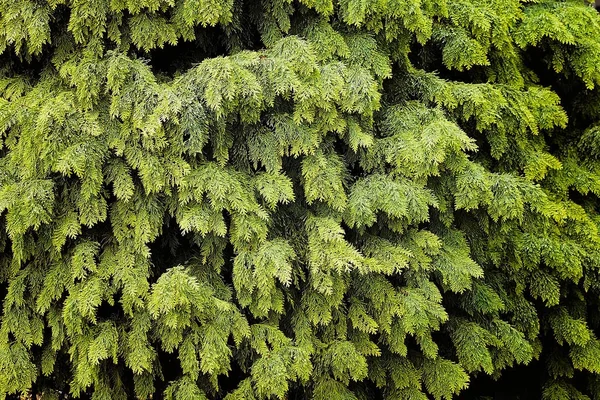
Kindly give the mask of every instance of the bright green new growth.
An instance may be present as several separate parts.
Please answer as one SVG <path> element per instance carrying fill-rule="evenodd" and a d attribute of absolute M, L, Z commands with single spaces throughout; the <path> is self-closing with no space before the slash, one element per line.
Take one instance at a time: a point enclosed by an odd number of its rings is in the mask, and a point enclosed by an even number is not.
<path fill-rule="evenodd" d="M 56 400 L 60 392 L 91 399 L 303 399 L 348 400 L 384 398 L 402 400 L 451 399 L 485 374 L 497 379 L 512 366 L 541 361 L 539 390 L 543 399 L 600 399 L 600 73 L 600 14 L 582 0 L 0 0 L 0 397 L 31 391 Z"/>

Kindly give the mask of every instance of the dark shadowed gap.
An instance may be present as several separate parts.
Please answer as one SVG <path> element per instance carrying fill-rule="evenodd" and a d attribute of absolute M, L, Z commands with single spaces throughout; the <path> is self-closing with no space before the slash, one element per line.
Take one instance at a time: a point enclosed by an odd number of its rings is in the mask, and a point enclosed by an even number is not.
<path fill-rule="evenodd" d="M 521 365 L 506 369 L 502 372 L 502 376 L 497 380 L 492 379 L 488 374 L 480 373 L 475 377 L 471 377 L 469 388 L 461 393 L 457 398 L 468 400 L 532 400 L 541 398 L 541 382 L 545 375 L 544 366 L 542 362 L 536 360 L 525 366 Z"/>

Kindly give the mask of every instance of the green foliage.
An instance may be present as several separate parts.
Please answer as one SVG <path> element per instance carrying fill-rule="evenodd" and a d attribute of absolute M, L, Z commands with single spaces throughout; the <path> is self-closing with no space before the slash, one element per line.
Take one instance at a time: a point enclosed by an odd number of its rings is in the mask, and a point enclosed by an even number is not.
<path fill-rule="evenodd" d="M 573 0 L 377 0 L 0 0 L 0 397 L 36 392 L 55 399 L 61 393 L 92 399 L 162 398 L 171 399 L 453 399 L 483 374 L 498 380 L 508 368 L 539 361 L 541 385 L 535 389 L 542 399 L 600 399 L 600 203 L 600 15 L 585 2 Z"/>

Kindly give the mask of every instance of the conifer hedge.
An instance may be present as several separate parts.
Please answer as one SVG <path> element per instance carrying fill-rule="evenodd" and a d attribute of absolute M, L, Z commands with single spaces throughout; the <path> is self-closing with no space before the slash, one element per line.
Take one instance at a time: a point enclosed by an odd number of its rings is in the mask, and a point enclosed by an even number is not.
<path fill-rule="evenodd" d="M 29 392 L 43 398 L 140 399 L 288 399 L 347 400 L 369 399 L 440 400 L 467 395 L 479 381 L 496 379 L 518 368 L 544 400 L 600 398 L 600 13 L 583 0 L 0 0 L 0 399 Z"/>

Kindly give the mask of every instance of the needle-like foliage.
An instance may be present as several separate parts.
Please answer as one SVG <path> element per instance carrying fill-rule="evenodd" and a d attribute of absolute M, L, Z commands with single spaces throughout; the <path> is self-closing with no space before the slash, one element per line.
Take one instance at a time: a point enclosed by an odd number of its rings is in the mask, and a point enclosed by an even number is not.
<path fill-rule="evenodd" d="M 487 375 L 496 380 L 517 365 L 540 365 L 528 379 L 543 399 L 600 399 L 600 13 L 581 0 L 0 0 L 0 399 L 29 392 L 47 398 L 195 400 L 199 399 L 450 400 Z"/>

